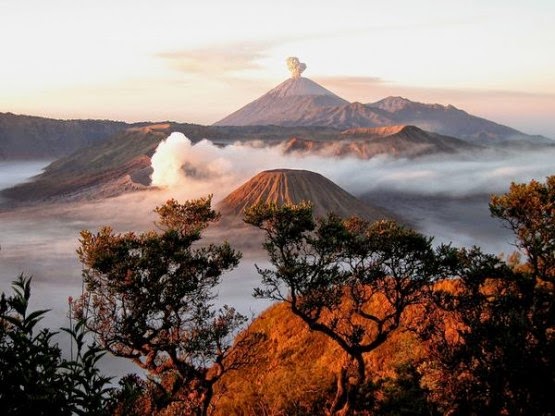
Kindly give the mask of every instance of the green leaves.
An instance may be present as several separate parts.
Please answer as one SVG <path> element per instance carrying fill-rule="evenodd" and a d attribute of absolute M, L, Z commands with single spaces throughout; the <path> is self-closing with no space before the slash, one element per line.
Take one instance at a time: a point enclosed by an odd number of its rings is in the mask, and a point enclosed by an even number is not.
<path fill-rule="evenodd" d="M 87 330 L 85 326 L 85 322 L 81 320 L 72 328 L 62 328 L 63 331 L 69 334 L 76 345 L 76 358 L 62 363 L 62 367 L 66 370 L 65 376 L 68 381 L 70 398 L 72 405 L 72 412 L 79 415 L 109 415 L 106 404 L 113 390 L 110 386 L 111 378 L 101 375 L 97 365 L 98 361 L 107 353 L 104 350 L 94 343 L 88 346 L 84 343 L 87 337 Z"/>
<path fill-rule="evenodd" d="M 205 412 L 211 399 L 212 386 L 225 370 L 224 362 L 234 335 L 245 322 L 245 318 L 230 308 L 215 310 L 212 303 L 216 296 L 214 289 L 220 282 L 223 272 L 237 266 L 242 255 L 226 243 L 204 246 L 192 245 L 200 239 L 202 230 L 220 217 L 210 208 L 211 196 L 180 204 L 172 199 L 154 210 L 159 214 L 158 231 L 118 234 L 107 226 L 95 234 L 88 231 L 82 231 L 78 255 L 84 265 L 83 278 L 87 288 L 80 301 L 82 307 L 77 315 L 94 334 L 102 348 L 118 356 L 130 358 L 148 372 L 153 381 L 162 385 L 169 402 L 182 401 L 184 397 L 195 397 L 199 400 L 191 405 Z M 213 373 L 208 370 L 215 362 L 220 363 L 220 371 Z M 163 383 L 169 378 L 175 379 L 171 387 Z"/>
<path fill-rule="evenodd" d="M 158 226 L 165 231 L 173 230 L 178 232 L 184 236 L 187 235 L 193 236 L 195 240 L 200 238 L 200 232 L 208 226 L 210 222 L 216 221 L 220 218 L 220 214 L 211 209 L 211 205 L 212 195 L 190 201 L 186 201 L 182 204 L 178 203 L 175 199 L 170 199 L 164 205 L 154 208 L 159 217 Z"/>
<path fill-rule="evenodd" d="M 78 360 L 62 360 L 59 346 L 53 343 L 53 337 L 57 334 L 47 329 L 41 329 L 35 334 L 37 325 L 47 311 L 41 310 L 28 313 L 27 309 L 31 294 L 31 279 L 22 275 L 13 283 L 14 295 L 8 298 L 2 293 L 3 304 L 0 316 L 0 408 L 8 415 L 53 415 L 90 414 L 101 415 L 106 414 L 109 378 L 101 376 L 96 365 L 102 354 L 96 345 L 85 346 L 86 331 L 82 324 L 78 324 L 74 329 L 67 331 L 72 335 L 78 346 Z"/>
<path fill-rule="evenodd" d="M 312 206 L 309 202 L 304 202 L 299 204 L 284 204 L 282 207 L 275 204 L 259 204 L 245 210 L 244 222 L 250 224 L 265 230 L 271 237 L 280 239 L 279 243 L 281 244 L 300 241 L 306 232 L 312 231 L 315 227 L 315 223 L 312 212 Z"/>

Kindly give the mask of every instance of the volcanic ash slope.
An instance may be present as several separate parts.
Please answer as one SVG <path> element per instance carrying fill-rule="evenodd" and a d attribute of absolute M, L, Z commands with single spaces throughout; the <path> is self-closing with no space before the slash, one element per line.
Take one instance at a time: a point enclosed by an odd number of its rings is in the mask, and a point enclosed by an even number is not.
<path fill-rule="evenodd" d="M 370 220 L 374 220 L 393 217 L 390 213 L 380 208 L 367 205 L 325 177 L 317 173 L 305 170 L 277 169 L 261 172 L 242 185 L 217 204 L 217 209 L 221 212 L 224 219 L 234 221 L 242 220 L 245 209 L 259 203 L 275 203 L 279 205 L 290 203 L 297 204 L 307 200 L 313 204 L 315 217 L 322 216 L 332 212 L 342 217 L 346 217 L 356 215 Z"/>

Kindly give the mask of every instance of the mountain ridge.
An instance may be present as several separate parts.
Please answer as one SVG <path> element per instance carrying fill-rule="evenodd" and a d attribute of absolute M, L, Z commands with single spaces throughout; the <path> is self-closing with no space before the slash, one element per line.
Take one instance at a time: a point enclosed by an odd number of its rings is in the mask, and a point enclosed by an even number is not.
<path fill-rule="evenodd" d="M 403 124 L 415 126 L 427 131 L 457 138 L 476 144 L 496 145 L 503 144 L 555 144 L 555 141 L 539 135 L 529 135 L 515 129 L 468 113 L 452 105 L 430 104 L 421 103 L 397 96 L 390 96 L 373 103 L 348 102 L 308 78 L 301 77 L 297 79 L 288 79 L 259 98 L 247 104 L 214 124 L 216 126 L 252 126 L 257 125 L 300 126 L 319 126 L 332 127 L 342 130 L 354 128 L 375 127 Z M 302 84 L 311 87 L 301 88 L 292 88 L 295 92 L 289 93 L 290 86 Z"/>
<path fill-rule="evenodd" d="M 0 112 L 0 160 L 54 159 L 59 157 L 68 155 L 80 148 L 104 142 L 114 135 L 133 125 L 140 125 L 145 123 L 130 124 L 125 122 L 108 120 L 79 119 L 69 120 L 55 119 L 43 117 Z"/>
<path fill-rule="evenodd" d="M 366 160 L 379 155 L 387 155 L 395 157 L 413 158 L 421 156 L 428 156 L 441 153 L 445 154 L 470 153 L 484 150 L 483 146 L 472 144 L 457 138 L 424 131 L 417 127 L 409 125 L 397 125 L 393 126 L 366 128 L 355 128 L 342 131 L 337 141 L 320 141 L 295 138 L 290 139 L 281 145 L 284 153 L 311 154 L 318 154 L 324 156 L 344 157 L 351 156 Z"/>

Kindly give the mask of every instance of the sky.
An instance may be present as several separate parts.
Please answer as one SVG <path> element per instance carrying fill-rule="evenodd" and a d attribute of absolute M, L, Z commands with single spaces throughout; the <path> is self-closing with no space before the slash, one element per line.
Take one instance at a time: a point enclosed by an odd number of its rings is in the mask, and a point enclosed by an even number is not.
<path fill-rule="evenodd" d="M 279 2 L 262 0 L 204 1 L 178 0 L 104 0 L 86 1 L 64 0 L 0 0 L 0 111 L 60 118 L 95 118 L 131 121 L 172 121 L 211 124 L 260 96 L 290 76 L 284 60 L 295 55 L 308 66 L 303 74 L 349 101 L 373 102 L 390 95 L 401 96 L 416 101 L 454 105 L 469 112 L 529 133 L 555 137 L 555 0 L 501 0 L 473 1 L 398 0 L 393 2 L 370 0 L 315 1 L 283 0 Z"/>

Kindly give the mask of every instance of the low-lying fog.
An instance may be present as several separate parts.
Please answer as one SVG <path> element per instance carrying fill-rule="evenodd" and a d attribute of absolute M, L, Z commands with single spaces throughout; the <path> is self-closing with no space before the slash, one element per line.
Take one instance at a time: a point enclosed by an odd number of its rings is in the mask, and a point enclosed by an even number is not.
<path fill-rule="evenodd" d="M 171 196 L 181 200 L 213 193 L 215 202 L 260 170 L 280 168 L 292 168 L 312 170 L 322 174 L 362 199 L 389 209 L 427 235 L 435 235 L 437 242 L 451 242 L 460 246 L 477 245 L 492 253 L 512 252 L 512 236 L 495 220 L 490 218 L 487 203 L 490 194 L 506 192 L 511 181 L 526 182 L 534 178 L 541 181 L 554 172 L 555 149 L 538 152 L 508 152 L 469 157 L 398 160 L 386 158 L 367 160 L 284 156 L 276 149 L 234 145 L 221 149 L 205 141 L 193 146 L 180 136 L 166 151 L 160 146 L 153 162 L 155 173 L 160 174 L 156 164 L 165 161 L 159 157 L 172 154 L 177 160 L 164 175 L 155 178 L 158 184 L 170 186 L 166 191 L 153 190 L 97 202 L 39 206 L 0 213 L 0 291 L 11 292 L 10 283 L 21 273 L 33 275 L 32 308 L 52 308 L 45 323 L 52 328 L 67 326 L 67 298 L 80 296 L 81 288 L 80 265 L 75 254 L 81 229 L 95 230 L 102 225 L 111 225 L 118 231 L 150 229 L 155 218 L 151 210 Z M 254 300 L 250 294 L 259 281 L 253 264 L 266 262 L 261 250 L 244 250 L 244 258 L 238 268 L 224 277 L 219 301 L 234 306 L 243 313 L 251 315 L 262 311 L 269 303 Z M 46 162 L 0 163 L 0 188 L 8 187 L 38 173 Z M 117 376 L 137 369 L 131 364 L 105 357 L 103 366 L 109 374 Z M 183 166 L 198 173 L 195 178 L 187 177 L 178 167 Z M 212 231 L 207 233 L 212 241 L 221 239 L 220 231 Z M 60 337 L 60 345 L 67 349 L 70 339 Z M 234 233 L 226 236 L 232 243 L 242 236 Z"/>
<path fill-rule="evenodd" d="M 16 184 L 23 182 L 40 173 L 50 162 L 42 160 L 37 161 L 33 160 L 34 161 L 0 161 L 0 190 L 5 189 Z M 0 195 L 0 203 L 3 201 Z"/>

